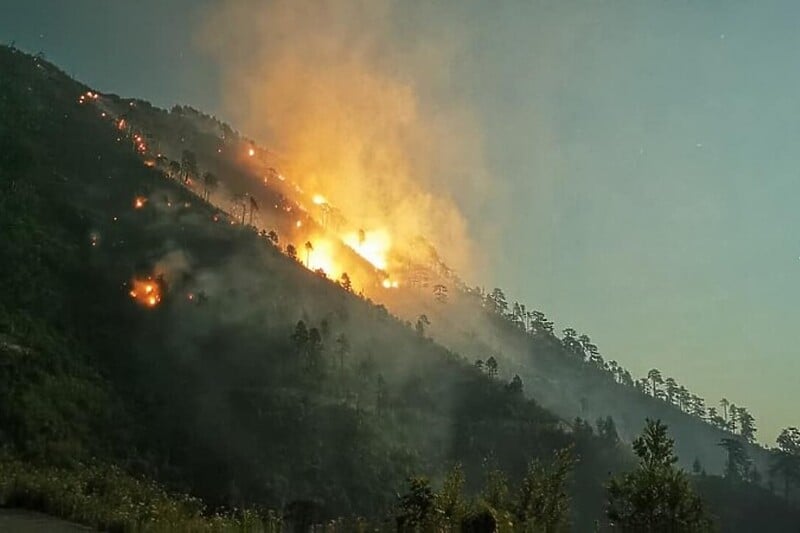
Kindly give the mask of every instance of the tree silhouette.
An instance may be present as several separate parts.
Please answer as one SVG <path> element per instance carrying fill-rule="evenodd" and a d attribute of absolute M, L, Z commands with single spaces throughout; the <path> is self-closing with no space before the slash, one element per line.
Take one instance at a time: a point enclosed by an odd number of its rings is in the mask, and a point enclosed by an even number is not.
<path fill-rule="evenodd" d="M 493 313 L 501 315 L 505 315 L 507 311 L 508 307 L 507 301 L 504 292 L 499 288 L 494 288 L 492 292 L 485 297 L 484 302 L 487 309 Z"/>
<path fill-rule="evenodd" d="M 701 419 L 704 419 L 706 414 L 705 405 L 705 400 L 694 393 L 690 398 L 690 406 L 689 411 L 692 415 Z"/>
<path fill-rule="evenodd" d="M 340 284 L 342 288 L 351 293 L 353 289 L 351 280 L 349 276 L 346 272 L 343 272 L 340 278 Z"/>
<path fill-rule="evenodd" d="M 168 165 L 168 171 L 169 175 L 172 179 L 176 179 L 180 177 L 181 171 L 181 165 L 179 161 L 171 160 Z"/>
<path fill-rule="evenodd" d="M 495 378 L 498 373 L 498 364 L 494 356 L 490 356 L 486 361 L 486 366 L 487 372 L 490 377 Z"/>
<path fill-rule="evenodd" d="M 738 417 L 739 421 L 740 435 L 749 443 L 755 442 L 755 434 L 757 431 L 754 418 L 745 407 L 738 408 Z"/>
<path fill-rule="evenodd" d="M 564 532 L 569 530 L 569 497 L 566 491 L 566 481 L 572 470 L 574 463 L 570 450 L 566 449 L 558 451 L 552 465 L 548 468 L 544 467 L 539 461 L 535 460 L 530 463 L 520 485 L 514 508 L 514 514 L 521 527 L 520 531 Z"/>
<path fill-rule="evenodd" d="M 187 183 L 198 174 L 198 168 L 196 155 L 191 150 L 183 150 L 180 163 L 183 182 Z"/>
<path fill-rule="evenodd" d="M 297 255 L 297 251 L 294 245 L 289 243 L 286 247 L 286 252 L 287 256 L 296 261 L 298 256 Z"/>
<path fill-rule="evenodd" d="M 770 470 L 771 475 L 779 475 L 783 478 L 784 484 L 784 496 L 788 501 L 791 485 L 800 486 L 800 429 L 793 427 L 789 427 L 782 430 L 776 440 L 777 448 L 772 451 Z"/>
<path fill-rule="evenodd" d="M 659 370 L 655 369 L 651 369 L 647 374 L 647 378 L 650 384 L 651 389 L 651 393 L 655 398 L 658 393 L 658 385 L 663 384 L 663 379 L 661 374 Z"/>
<path fill-rule="evenodd" d="M 583 359 L 585 355 L 581 344 L 577 339 L 577 333 L 575 329 L 571 328 L 565 328 L 563 331 L 562 345 L 567 352 Z"/>
<path fill-rule="evenodd" d="M 442 303 L 446 303 L 448 298 L 448 290 L 446 286 L 442 284 L 436 284 L 433 288 L 434 299 L 435 298 L 437 302 Z"/>
<path fill-rule="evenodd" d="M 443 481 L 441 490 L 436 495 L 436 499 L 437 507 L 446 524 L 460 524 L 466 514 L 467 504 L 464 499 L 463 492 L 465 481 L 463 470 L 460 464 L 456 464 L 447 474 Z"/>
<path fill-rule="evenodd" d="M 634 450 L 639 459 L 638 468 L 634 471 L 612 479 L 608 486 L 607 516 L 612 527 L 628 532 L 707 531 L 711 530 L 711 523 L 706 514 L 703 503 L 694 493 L 684 472 L 674 466 L 678 459 L 673 453 L 674 441 L 668 437 L 666 426 L 660 422 L 648 419 L 643 434 L 633 441 Z"/>
<path fill-rule="evenodd" d="M 319 377 L 322 371 L 322 354 L 323 346 L 321 332 L 316 328 L 311 328 L 308 332 L 308 339 L 306 355 L 306 364 L 307 368 L 315 377 Z"/>
<path fill-rule="evenodd" d="M 584 333 L 578 339 L 583 357 L 596 366 L 602 369 L 603 365 L 603 360 L 599 353 L 597 346 L 592 343 L 590 337 Z"/>
<path fill-rule="evenodd" d="M 435 530 L 438 512 L 435 494 L 426 477 L 414 477 L 408 479 L 409 489 L 405 494 L 399 497 L 398 513 L 396 519 L 397 531 L 404 532 Z"/>
<path fill-rule="evenodd" d="M 507 384 L 506 388 L 511 394 L 521 395 L 523 391 L 523 384 L 522 380 L 519 375 L 515 374 L 511 381 Z"/>
<path fill-rule="evenodd" d="M 667 401 L 671 404 L 675 404 L 677 400 L 679 389 L 679 387 L 675 379 L 671 377 L 666 378 L 664 383 L 665 387 L 665 393 Z"/>
<path fill-rule="evenodd" d="M 742 441 L 736 438 L 722 438 L 718 445 L 726 450 L 727 454 L 727 458 L 725 468 L 725 476 L 731 479 L 739 480 L 748 479 L 750 468 L 750 460 L 744 445 Z"/>
<path fill-rule="evenodd" d="M 248 195 L 250 210 L 249 223 L 252 227 L 253 221 L 254 213 L 258 211 L 260 209 L 256 200 L 252 195 Z"/>
<path fill-rule="evenodd" d="M 685 386 L 681 385 L 678 390 L 677 396 L 678 400 L 678 404 L 680 409 L 685 412 L 689 409 L 691 396 L 689 392 Z"/>
<path fill-rule="evenodd" d="M 726 398 L 722 398 L 719 403 L 719 404 L 722 409 L 723 414 L 722 417 L 726 425 L 728 424 L 728 409 L 730 405 L 730 403 Z"/>
<path fill-rule="evenodd" d="M 415 327 L 416 332 L 419 337 L 424 337 L 425 331 L 426 326 L 430 326 L 430 322 L 426 314 L 421 314 L 418 318 Z"/>
<path fill-rule="evenodd" d="M 307 241 L 304 246 L 305 246 L 306 254 L 307 255 L 306 260 L 306 267 L 309 268 L 310 262 L 310 254 L 313 250 L 313 246 L 311 242 Z"/>
<path fill-rule="evenodd" d="M 218 180 L 216 176 L 212 173 L 207 171 L 203 175 L 203 183 L 204 187 L 203 194 L 203 198 L 206 202 L 209 200 L 212 191 L 216 190 L 218 184 Z"/>
<path fill-rule="evenodd" d="M 547 319 L 544 313 L 540 311 L 533 311 L 530 315 L 530 326 L 531 330 L 534 335 L 552 334 L 553 330 L 553 323 Z"/>
<path fill-rule="evenodd" d="M 738 408 L 734 403 L 730 403 L 728 410 L 729 417 L 728 418 L 728 428 L 730 432 L 736 433 L 738 428 L 738 423 L 739 415 Z"/>
<path fill-rule="evenodd" d="M 597 431 L 597 435 L 603 440 L 605 444 L 612 447 L 617 445 L 619 442 L 619 437 L 614 420 L 610 415 L 604 418 L 598 418 L 596 423 Z"/>
<path fill-rule="evenodd" d="M 336 339 L 336 353 L 339 359 L 339 365 L 342 376 L 344 375 L 344 361 L 345 357 L 349 354 L 350 349 L 350 345 L 348 340 L 344 333 L 340 333 Z"/>
<path fill-rule="evenodd" d="M 304 321 L 301 320 L 297 322 L 294 331 L 290 337 L 295 347 L 296 352 L 299 356 L 305 354 L 307 345 L 309 340 L 309 333 L 306 325 Z"/>

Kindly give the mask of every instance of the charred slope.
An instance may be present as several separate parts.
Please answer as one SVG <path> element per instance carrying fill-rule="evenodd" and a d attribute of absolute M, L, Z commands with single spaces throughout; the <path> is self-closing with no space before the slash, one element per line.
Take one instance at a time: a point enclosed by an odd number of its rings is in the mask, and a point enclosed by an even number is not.
<path fill-rule="evenodd" d="M 221 505 L 257 504 L 281 508 L 293 501 L 307 501 L 323 516 L 354 513 L 385 515 L 408 474 L 423 472 L 437 478 L 450 463 L 461 462 L 474 489 L 481 481 L 483 462 L 489 457 L 516 478 L 531 457 L 549 458 L 554 449 L 573 445 L 579 458 L 573 485 L 575 523 L 584 530 L 601 514 L 606 475 L 629 465 L 628 454 L 611 440 L 566 431 L 559 419 L 524 396 L 518 385 L 487 376 L 462 357 L 417 334 L 385 310 L 304 269 L 250 229 L 215 221 L 217 210 L 143 161 L 92 108 L 76 104 L 76 96 L 88 90 L 44 61 L 4 48 L 0 49 L 0 197 L 2 222 L 0 280 L 1 429 L 5 450 L 29 460 L 72 464 L 93 456 L 105 458 Z M 147 280 L 156 287 L 160 298 L 153 306 L 130 297 L 132 279 Z M 138 209 L 135 198 L 148 198 Z M 725 514 L 725 503 L 714 509 Z"/>

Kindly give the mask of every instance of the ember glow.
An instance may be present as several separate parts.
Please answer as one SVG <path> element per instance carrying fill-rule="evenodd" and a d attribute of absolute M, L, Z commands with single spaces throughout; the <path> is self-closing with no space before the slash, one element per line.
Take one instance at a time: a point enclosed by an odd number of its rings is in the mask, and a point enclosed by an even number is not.
<path fill-rule="evenodd" d="M 147 198 L 139 196 L 134 199 L 134 208 L 139 209 L 141 209 L 146 204 L 147 200 Z"/>
<path fill-rule="evenodd" d="M 132 288 L 128 294 L 141 305 L 151 308 L 157 306 L 161 300 L 161 291 L 158 283 L 149 278 L 144 280 L 136 279 L 132 279 Z"/>

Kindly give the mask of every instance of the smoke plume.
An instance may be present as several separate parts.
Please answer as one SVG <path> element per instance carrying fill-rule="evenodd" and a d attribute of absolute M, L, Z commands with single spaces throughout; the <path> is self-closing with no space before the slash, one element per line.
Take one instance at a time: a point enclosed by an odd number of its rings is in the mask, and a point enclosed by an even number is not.
<path fill-rule="evenodd" d="M 476 273 L 467 225 L 455 202 L 486 193 L 481 134 L 467 104 L 453 96 L 450 73 L 463 41 L 459 30 L 433 26 L 430 20 L 445 20 L 436 7 L 384 1 L 337 2 L 333 0 L 260 2 L 251 0 L 219 4 L 207 12 L 198 38 L 201 45 L 218 61 L 223 87 L 223 111 L 240 130 L 275 150 L 279 170 L 301 185 L 306 192 L 322 194 L 357 226 L 370 230 L 389 230 L 397 247 L 420 234 L 432 241 L 446 260 L 466 274 Z"/>

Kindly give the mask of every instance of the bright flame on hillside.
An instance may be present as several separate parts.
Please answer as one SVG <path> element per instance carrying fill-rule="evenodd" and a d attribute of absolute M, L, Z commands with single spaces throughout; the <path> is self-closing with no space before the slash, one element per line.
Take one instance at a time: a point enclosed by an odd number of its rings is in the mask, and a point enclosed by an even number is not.
<path fill-rule="evenodd" d="M 161 291 L 158 283 L 150 279 L 141 280 L 137 279 L 132 279 L 132 288 L 129 293 L 130 296 L 140 304 L 152 308 L 159 304 L 161 300 Z"/>
<path fill-rule="evenodd" d="M 250 157 L 254 157 L 255 155 L 255 150 L 254 148 L 250 148 L 248 151 L 248 156 Z"/>
<path fill-rule="evenodd" d="M 324 196 L 320 195 L 321 194 L 317 194 L 313 196 L 312 200 L 314 204 L 318 205 L 322 205 L 327 203 L 327 201 Z"/>
<path fill-rule="evenodd" d="M 329 239 L 313 240 L 313 249 L 308 252 L 308 268 L 313 271 L 320 269 L 324 271 L 328 277 L 334 279 L 340 277 L 343 270 L 336 262 L 334 258 L 334 245 Z M 307 250 L 303 249 L 301 253 L 305 254 Z"/>
<path fill-rule="evenodd" d="M 387 267 L 387 259 L 391 244 L 391 238 L 388 232 L 384 229 L 365 232 L 361 230 L 343 236 L 343 241 L 359 255 L 377 268 L 385 271 Z"/>

